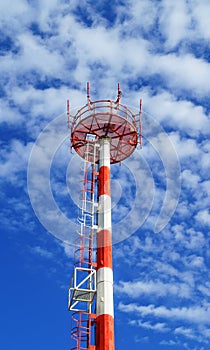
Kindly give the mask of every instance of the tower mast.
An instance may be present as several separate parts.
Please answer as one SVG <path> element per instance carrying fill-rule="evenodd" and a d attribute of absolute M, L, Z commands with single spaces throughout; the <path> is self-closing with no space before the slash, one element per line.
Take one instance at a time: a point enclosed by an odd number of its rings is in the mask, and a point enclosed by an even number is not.
<path fill-rule="evenodd" d="M 98 210 L 98 221 L 97 244 L 97 289 L 96 327 L 96 346 L 97 350 L 114 350 L 114 318 L 113 295 L 113 281 L 112 258 L 112 239 L 111 216 L 111 204 L 110 181 L 110 138 L 106 137 L 100 139 L 99 156 L 99 184 L 98 193 L 99 197 Z"/>
<path fill-rule="evenodd" d="M 84 160 L 84 174 L 82 192 L 81 214 L 79 219 L 80 227 L 76 244 L 74 272 L 69 290 L 69 310 L 73 312 L 72 317 L 73 321 L 71 335 L 76 344 L 71 350 L 114 350 L 114 313 L 113 290 L 112 243 L 111 206 L 110 175 L 110 165 L 123 161 L 133 153 L 138 143 L 142 146 L 142 127 L 141 123 L 142 107 L 142 101 L 140 101 L 140 112 L 134 115 L 128 107 L 120 103 L 121 96 L 120 85 L 118 83 L 118 93 L 116 101 L 106 100 L 90 101 L 90 84 L 87 82 L 87 104 L 77 111 L 76 115 L 72 116 L 70 112 L 70 101 L 67 102 L 67 110 L 68 122 L 71 132 L 70 140 L 71 146 Z"/>

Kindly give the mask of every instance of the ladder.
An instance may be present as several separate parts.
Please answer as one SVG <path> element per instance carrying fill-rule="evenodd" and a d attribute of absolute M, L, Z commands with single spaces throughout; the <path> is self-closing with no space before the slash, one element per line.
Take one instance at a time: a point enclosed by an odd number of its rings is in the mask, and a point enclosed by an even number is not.
<path fill-rule="evenodd" d="M 72 323 L 71 336 L 77 345 L 71 349 L 73 350 L 95 350 L 94 328 L 96 315 L 92 312 L 95 306 L 96 284 L 96 250 L 94 250 L 96 238 L 97 226 L 97 209 L 98 205 L 97 196 L 97 186 L 98 174 L 96 162 L 99 145 L 95 142 L 86 142 L 85 153 L 85 159 L 83 165 L 83 178 L 81 186 L 81 193 L 78 221 L 79 226 L 74 256 L 74 270 L 69 289 L 68 309 L 73 312 L 72 317 Z"/>

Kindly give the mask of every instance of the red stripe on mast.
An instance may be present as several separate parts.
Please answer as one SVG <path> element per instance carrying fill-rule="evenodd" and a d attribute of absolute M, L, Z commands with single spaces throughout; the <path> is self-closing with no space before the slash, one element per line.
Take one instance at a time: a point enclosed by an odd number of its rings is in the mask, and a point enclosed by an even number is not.
<path fill-rule="evenodd" d="M 99 189 L 98 187 L 99 196 L 105 194 L 109 196 L 110 196 L 111 191 L 110 190 L 110 168 L 106 166 L 101 166 L 99 170 Z"/>
<path fill-rule="evenodd" d="M 97 243 L 98 248 L 97 249 L 97 270 L 102 267 L 108 267 L 112 269 L 112 241 L 111 232 L 108 230 L 103 230 L 99 232 L 98 231 L 97 238 L 98 242 Z"/>
<path fill-rule="evenodd" d="M 114 318 L 109 315 L 101 315 L 103 316 L 98 316 L 96 320 L 96 326 L 98 330 L 96 333 L 96 344 L 100 344 L 101 345 L 96 345 L 96 349 L 105 350 L 115 349 L 114 348 Z"/>

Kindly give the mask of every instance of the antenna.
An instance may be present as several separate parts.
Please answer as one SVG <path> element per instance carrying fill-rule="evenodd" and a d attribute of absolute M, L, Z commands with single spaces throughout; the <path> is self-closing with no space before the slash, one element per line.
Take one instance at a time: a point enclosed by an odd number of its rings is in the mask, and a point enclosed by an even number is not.
<path fill-rule="evenodd" d="M 90 97 L 90 84 L 91 83 L 87 82 L 87 97 L 88 105 L 89 107 L 91 102 Z"/>

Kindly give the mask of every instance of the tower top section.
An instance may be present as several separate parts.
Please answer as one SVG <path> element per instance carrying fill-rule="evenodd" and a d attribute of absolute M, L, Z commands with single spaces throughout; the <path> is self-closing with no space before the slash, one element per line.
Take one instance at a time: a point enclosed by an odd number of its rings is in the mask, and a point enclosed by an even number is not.
<path fill-rule="evenodd" d="M 131 155 L 139 142 L 142 146 L 142 136 L 141 115 L 142 103 L 140 99 L 140 109 L 138 114 L 133 114 L 131 110 L 126 106 L 120 103 L 121 95 L 120 84 L 118 84 L 118 93 L 116 101 L 108 100 L 103 100 L 91 101 L 90 96 L 90 84 L 87 82 L 87 104 L 77 111 L 77 112 L 73 117 L 70 113 L 70 102 L 67 100 L 67 107 L 68 123 L 71 130 L 71 145 L 82 158 L 86 159 L 86 147 L 88 143 L 90 148 L 92 146 L 102 138 L 110 138 L 110 160 L 111 164 L 117 163 L 122 161 Z M 96 157 L 96 162 L 98 162 L 98 157 Z"/>

